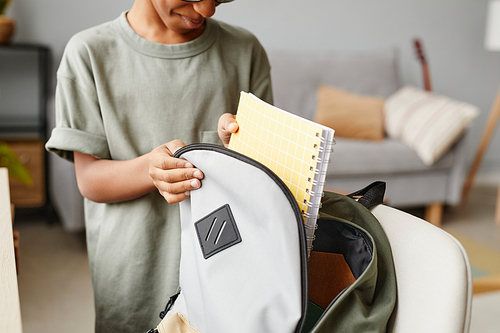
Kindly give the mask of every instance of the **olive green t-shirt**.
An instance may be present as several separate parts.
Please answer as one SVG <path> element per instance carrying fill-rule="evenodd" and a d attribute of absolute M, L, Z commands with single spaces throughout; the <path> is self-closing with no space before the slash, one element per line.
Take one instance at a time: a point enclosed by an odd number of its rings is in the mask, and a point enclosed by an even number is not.
<path fill-rule="evenodd" d="M 183 44 L 167 45 L 150 42 L 137 35 L 128 24 L 125 12 L 116 19 L 76 34 L 67 44 L 57 75 L 56 104 L 56 125 L 46 146 L 49 151 L 69 160 L 73 161 L 73 151 L 90 154 L 102 159 L 129 160 L 149 152 L 158 146 L 177 138 L 188 144 L 196 142 L 221 143 L 216 132 L 219 116 L 227 112 L 236 113 L 240 90 L 250 92 L 272 103 L 270 68 L 265 52 L 256 38 L 246 30 L 207 18 L 205 31 L 197 39 Z M 178 205 L 169 205 L 158 192 L 154 191 L 137 199 L 113 204 L 98 203 L 85 199 L 85 217 L 89 259 L 93 283 L 96 312 L 96 332 L 143 333 L 160 322 L 158 315 L 178 286 L 180 247 L 180 230 Z"/>

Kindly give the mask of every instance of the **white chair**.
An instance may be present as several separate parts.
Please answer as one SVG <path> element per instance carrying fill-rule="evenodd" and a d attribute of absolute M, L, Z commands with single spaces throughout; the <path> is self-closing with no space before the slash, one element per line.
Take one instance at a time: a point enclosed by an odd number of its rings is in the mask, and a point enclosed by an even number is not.
<path fill-rule="evenodd" d="M 419 218 L 393 208 L 383 205 L 378 205 L 372 209 L 372 213 L 376 216 L 387 234 L 393 254 L 395 267 L 397 286 L 397 302 L 395 311 L 390 322 L 388 332 L 403 333 L 419 332 L 432 333 L 456 333 L 469 332 L 472 298 L 472 284 L 471 269 L 468 257 L 462 245 L 452 236 L 443 230 Z"/>

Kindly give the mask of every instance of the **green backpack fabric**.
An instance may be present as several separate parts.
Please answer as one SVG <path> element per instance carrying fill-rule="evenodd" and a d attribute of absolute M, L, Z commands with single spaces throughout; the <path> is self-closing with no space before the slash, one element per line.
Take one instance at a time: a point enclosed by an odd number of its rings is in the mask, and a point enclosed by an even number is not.
<path fill-rule="evenodd" d="M 391 250 L 388 240 L 381 226 L 368 208 L 380 203 L 385 191 L 385 183 L 377 182 L 356 193 L 362 195 L 359 202 L 351 197 L 326 191 L 322 201 L 322 206 L 309 263 L 309 299 L 308 313 L 303 332 L 319 333 L 324 332 L 385 332 L 396 302 L 396 287 L 395 274 Z M 346 287 L 337 294 L 331 294 L 332 300 L 325 309 L 310 301 L 315 293 L 322 292 L 319 296 L 324 298 L 328 291 L 315 291 L 318 278 L 316 273 L 310 271 L 314 268 L 320 270 L 329 264 L 323 260 L 319 262 L 322 266 L 315 264 L 315 256 L 320 253 L 324 257 L 331 253 L 341 254 L 349 267 L 355 281 Z"/>

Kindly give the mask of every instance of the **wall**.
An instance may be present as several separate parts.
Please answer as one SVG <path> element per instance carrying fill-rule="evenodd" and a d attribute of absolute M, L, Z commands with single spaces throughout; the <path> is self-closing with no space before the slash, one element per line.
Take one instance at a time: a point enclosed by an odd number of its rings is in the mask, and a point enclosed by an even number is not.
<path fill-rule="evenodd" d="M 435 92 L 477 105 L 482 110 L 472 129 L 468 144 L 468 158 L 472 161 L 500 84 L 500 52 L 487 52 L 483 47 L 487 0 L 334 0 L 237 0 L 232 3 L 219 5 L 215 18 L 245 27 L 254 33 L 267 49 L 289 50 L 294 52 L 333 51 L 344 52 L 378 48 L 397 47 L 401 55 L 401 74 L 403 82 L 420 86 L 422 82 L 420 68 L 412 46 L 412 39 L 417 36 L 422 39 L 429 64 Z M 30 41 L 48 44 L 52 48 L 55 67 L 60 59 L 65 44 L 72 34 L 80 30 L 114 18 L 122 11 L 130 8 L 134 0 L 89 0 L 85 1 L 67 0 L 15 0 L 7 13 L 18 22 L 15 41 Z M 482 170 L 500 170 L 500 123 L 482 163 Z"/>

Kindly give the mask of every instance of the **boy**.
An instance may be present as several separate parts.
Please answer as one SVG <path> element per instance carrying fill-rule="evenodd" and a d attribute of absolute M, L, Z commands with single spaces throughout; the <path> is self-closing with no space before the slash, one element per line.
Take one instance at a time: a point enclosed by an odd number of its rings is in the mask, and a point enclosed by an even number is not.
<path fill-rule="evenodd" d="M 185 199 L 191 191 L 200 187 L 203 173 L 187 161 L 171 157 L 174 151 L 185 144 L 196 142 L 227 143 L 230 133 L 238 129 L 231 115 L 225 113 L 236 111 L 240 90 L 249 91 L 272 103 L 270 67 L 264 50 L 255 37 L 245 30 L 211 19 L 220 1 L 136 0 L 129 12 L 123 13 L 115 20 L 76 34 L 68 43 L 57 74 L 56 105 L 56 126 L 46 146 L 48 150 L 74 162 L 79 189 L 84 197 L 88 252 L 94 290 L 96 317 L 96 332 L 143 332 L 159 323 L 158 315 L 171 295 L 175 294 L 178 284 L 180 245 L 179 211 L 176 203 Z"/>

